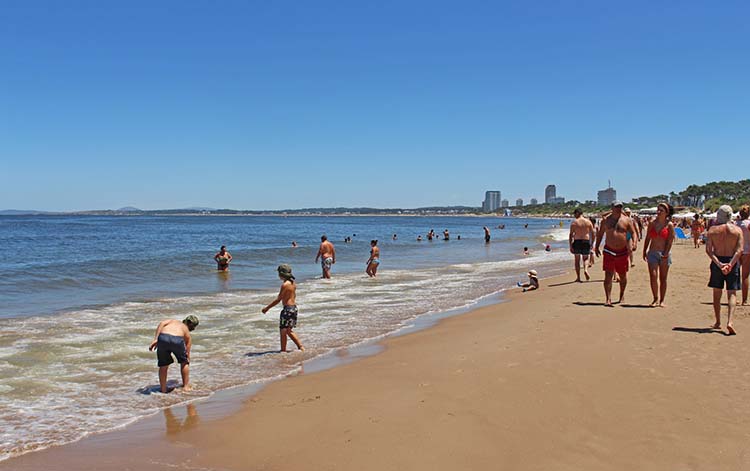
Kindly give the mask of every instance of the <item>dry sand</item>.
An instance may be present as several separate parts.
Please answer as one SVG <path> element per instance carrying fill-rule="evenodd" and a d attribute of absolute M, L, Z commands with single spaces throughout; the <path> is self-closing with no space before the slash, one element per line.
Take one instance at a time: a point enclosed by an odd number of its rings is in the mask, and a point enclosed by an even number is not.
<path fill-rule="evenodd" d="M 703 250 L 683 245 L 675 247 L 666 308 L 648 308 L 651 297 L 645 263 L 640 260 L 632 271 L 625 303 L 611 308 L 603 307 L 601 260 L 596 262 L 591 283 L 572 283 L 573 274 L 542 281 L 541 291 L 510 294 L 506 303 L 489 306 L 444 321 L 430 329 L 386 340 L 385 352 L 331 370 L 293 377 L 274 383 L 246 401 L 238 412 L 219 420 L 182 419 L 182 407 L 161 431 L 149 434 L 120 433 L 117 438 L 60 447 L 0 463 L 0 469 L 165 469 L 169 463 L 177 469 L 254 470 L 445 470 L 468 469 L 537 470 L 750 470 L 750 376 L 749 307 L 738 307 L 735 325 L 739 335 L 731 337 L 705 328 L 712 323 L 711 290 L 706 287 L 709 261 Z M 197 404 L 197 416 L 206 404 Z"/>

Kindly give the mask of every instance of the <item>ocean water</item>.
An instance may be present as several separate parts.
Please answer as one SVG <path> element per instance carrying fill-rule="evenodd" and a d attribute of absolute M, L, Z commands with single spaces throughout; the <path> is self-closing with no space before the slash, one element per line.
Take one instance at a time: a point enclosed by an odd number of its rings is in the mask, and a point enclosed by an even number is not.
<path fill-rule="evenodd" d="M 420 316 L 471 305 L 525 280 L 526 270 L 536 268 L 542 277 L 559 274 L 570 258 L 567 248 L 567 229 L 560 229 L 559 220 L 461 217 L 139 217 L 9 216 L 0 219 L 0 459 L 68 442 L 128 424 L 171 405 L 201 399 L 223 389 L 270 380 L 298 371 L 303 361 L 392 333 L 409 325 Z M 195 332 L 190 375 L 195 391 L 161 395 L 158 391 L 155 353 L 147 351 L 157 325 L 164 318 L 182 319 L 192 313 L 202 321 Z M 260 309 L 275 298 L 279 284 L 275 269 L 280 262 L 292 264 L 298 283 L 299 324 L 296 330 L 307 351 L 280 355 L 278 351 L 278 307 L 263 316 Z M 313 262 L 323 233 L 336 245 L 337 257 L 332 280 L 320 280 L 320 265 Z M 382 262 L 376 279 L 364 275 L 370 239 L 379 239 Z M 211 257 L 225 244 L 234 257 L 230 273 L 218 273 Z M 416 241 L 416 236 L 433 229 L 440 235 L 449 228 L 452 240 Z M 170 384 L 180 384 L 178 365 L 170 369 Z M 492 244 L 484 244 L 482 227 L 492 228 Z M 532 251 L 530 256 L 521 255 L 524 245 Z M 544 243 L 552 244 L 553 252 L 544 252 Z M 349 235 L 353 243 L 342 242 Z"/>

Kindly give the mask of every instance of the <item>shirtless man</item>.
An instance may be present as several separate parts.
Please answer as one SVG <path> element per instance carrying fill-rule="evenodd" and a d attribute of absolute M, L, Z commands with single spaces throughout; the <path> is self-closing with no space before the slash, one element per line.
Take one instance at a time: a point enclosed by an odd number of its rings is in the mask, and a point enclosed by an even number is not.
<path fill-rule="evenodd" d="M 297 324 L 298 311 L 296 304 L 296 289 L 295 278 L 292 273 L 292 267 L 286 264 L 281 264 L 277 269 L 278 275 L 282 282 L 279 294 L 275 300 L 262 309 L 263 315 L 274 306 L 281 302 L 283 307 L 280 313 L 280 321 L 279 325 L 280 333 L 280 352 L 287 352 L 286 348 L 287 344 L 287 337 L 291 338 L 300 351 L 304 351 L 304 348 L 296 335 L 293 331 Z"/>
<path fill-rule="evenodd" d="M 717 212 L 717 224 L 709 229 L 707 235 L 706 252 L 711 260 L 709 287 L 713 288 L 713 305 L 716 322 L 710 328 L 717 329 L 721 328 L 720 316 L 722 292 L 726 285 L 728 300 L 728 306 L 727 329 L 730 335 L 736 335 L 732 322 L 732 318 L 736 305 L 736 291 L 740 289 L 740 266 L 739 262 L 743 249 L 743 237 L 741 229 L 731 222 L 733 210 L 729 205 L 722 205 Z"/>
<path fill-rule="evenodd" d="M 160 322 L 156 330 L 154 339 L 149 347 L 149 351 L 157 350 L 160 390 L 163 394 L 168 392 L 167 381 L 169 364 L 174 363 L 173 354 L 180 365 L 184 391 L 190 391 L 189 374 L 190 353 L 192 344 L 191 333 L 199 324 L 198 317 L 189 314 L 182 322 L 174 319 L 170 319 Z"/>
<path fill-rule="evenodd" d="M 316 264 L 320 258 L 321 261 L 322 273 L 323 278 L 330 279 L 331 277 L 330 271 L 333 264 L 335 264 L 335 249 L 332 243 L 328 240 L 326 234 L 321 237 L 321 243 L 315 259 Z"/>
<path fill-rule="evenodd" d="M 582 210 L 577 207 L 574 211 L 575 218 L 571 223 L 570 227 L 569 240 L 570 252 L 574 254 L 576 275 L 577 275 L 576 282 L 581 282 L 580 274 L 581 266 L 581 260 L 583 260 L 583 267 L 586 280 L 590 280 L 587 264 L 588 258 L 591 251 L 591 246 L 595 238 L 594 227 L 590 220 L 582 216 Z"/>
<path fill-rule="evenodd" d="M 217 263 L 217 269 L 220 271 L 229 271 L 229 264 L 232 259 L 232 255 L 226 250 L 226 246 L 222 245 L 219 252 L 215 254 L 214 259 Z"/>
<path fill-rule="evenodd" d="M 485 243 L 490 243 L 491 238 L 490 231 L 488 227 L 484 226 L 483 228 L 484 232 L 484 237 Z"/>
<path fill-rule="evenodd" d="M 595 247 L 596 257 L 601 256 L 600 245 L 606 235 L 606 243 L 604 248 L 603 269 L 605 273 L 604 287 L 605 293 L 605 306 L 612 306 L 611 295 L 613 280 L 615 273 L 619 276 L 620 290 L 619 302 L 623 303 L 625 290 L 627 285 L 627 274 L 629 267 L 629 254 L 632 249 L 629 239 L 635 240 L 635 231 L 632 219 L 624 215 L 622 209 L 623 205 L 621 201 L 615 200 L 612 204 L 612 211 L 601 223 L 597 235 Z M 636 243 L 633 243 L 632 247 L 636 247 Z"/>

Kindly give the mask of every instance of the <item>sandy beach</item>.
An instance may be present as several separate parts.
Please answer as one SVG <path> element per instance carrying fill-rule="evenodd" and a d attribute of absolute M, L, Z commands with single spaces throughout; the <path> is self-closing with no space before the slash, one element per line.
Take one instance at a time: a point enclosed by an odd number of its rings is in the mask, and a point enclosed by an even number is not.
<path fill-rule="evenodd" d="M 632 270 L 625 302 L 610 309 L 603 306 L 601 259 L 592 270 L 592 283 L 574 284 L 574 273 L 542 280 L 540 292 L 507 294 L 506 301 L 441 321 L 437 326 L 411 334 L 385 339 L 383 352 L 333 369 L 292 377 L 270 384 L 227 417 L 214 420 L 202 418 L 211 401 L 169 411 L 148 430 L 135 427 L 1 462 L 0 470 L 139 469 L 270 470 L 399 470 L 503 469 L 508 470 L 750 470 L 750 403 L 744 399 L 750 388 L 749 307 L 738 307 L 735 325 L 739 335 L 731 337 L 706 328 L 712 323 L 711 292 L 707 285 L 709 261 L 704 251 L 685 244 L 674 246 L 666 308 L 648 308 L 651 297 L 645 263 L 640 259 Z"/>

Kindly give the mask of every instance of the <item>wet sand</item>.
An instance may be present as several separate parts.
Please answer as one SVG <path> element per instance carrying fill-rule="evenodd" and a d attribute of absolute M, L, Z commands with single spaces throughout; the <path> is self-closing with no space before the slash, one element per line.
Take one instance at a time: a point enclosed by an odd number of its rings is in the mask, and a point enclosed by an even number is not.
<path fill-rule="evenodd" d="M 709 261 L 704 251 L 686 244 L 675 246 L 666 308 L 652 308 L 646 264 L 637 259 L 624 304 L 604 308 L 600 259 L 592 270 L 592 283 L 573 283 L 574 273 L 542 281 L 541 291 L 507 295 L 508 301 L 444 320 L 431 329 L 384 340 L 384 352 L 329 370 L 287 378 L 250 397 L 228 417 L 211 419 L 211 400 L 188 408 L 182 406 L 127 429 L 1 462 L 0 470 L 115 469 L 285 470 L 290 469 L 331 470 L 444 470 L 469 469 L 546 470 L 750 470 L 750 400 L 750 341 L 750 308 L 737 306 L 736 337 L 706 328 L 713 323 L 710 289 L 706 287 Z"/>

